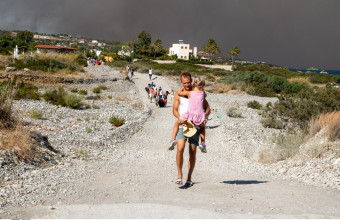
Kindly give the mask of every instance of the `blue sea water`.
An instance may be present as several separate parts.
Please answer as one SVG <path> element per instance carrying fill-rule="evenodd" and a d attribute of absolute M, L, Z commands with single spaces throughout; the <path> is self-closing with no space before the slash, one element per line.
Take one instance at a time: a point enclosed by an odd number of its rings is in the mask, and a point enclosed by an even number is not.
<path fill-rule="evenodd" d="M 323 70 L 313 70 L 299 69 L 295 69 L 291 68 L 293 69 L 289 69 L 290 71 L 295 72 L 300 72 L 298 71 L 305 72 L 309 72 L 321 74 L 325 74 L 323 73 L 319 73 Z M 325 70 L 323 71 L 327 72 L 328 75 L 331 75 L 340 76 L 340 70 Z"/>

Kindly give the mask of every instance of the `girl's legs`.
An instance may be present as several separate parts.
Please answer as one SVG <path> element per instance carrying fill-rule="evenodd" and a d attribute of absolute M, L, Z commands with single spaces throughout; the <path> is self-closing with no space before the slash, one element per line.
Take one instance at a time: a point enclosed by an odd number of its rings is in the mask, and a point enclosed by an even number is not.
<path fill-rule="evenodd" d="M 205 125 L 204 123 L 205 122 L 201 123 L 199 127 L 200 127 L 200 131 L 201 143 L 199 146 L 200 149 L 202 153 L 207 153 L 205 142 Z"/>
<path fill-rule="evenodd" d="M 170 147 L 167 149 L 172 150 L 173 150 L 175 146 L 177 143 L 176 137 L 179 129 L 179 124 L 178 120 L 177 120 L 174 126 L 173 131 L 172 138 L 170 142 Z"/>
<path fill-rule="evenodd" d="M 202 123 L 201 123 L 199 127 L 200 127 L 200 131 L 201 143 L 205 144 L 205 126 L 204 122 Z"/>

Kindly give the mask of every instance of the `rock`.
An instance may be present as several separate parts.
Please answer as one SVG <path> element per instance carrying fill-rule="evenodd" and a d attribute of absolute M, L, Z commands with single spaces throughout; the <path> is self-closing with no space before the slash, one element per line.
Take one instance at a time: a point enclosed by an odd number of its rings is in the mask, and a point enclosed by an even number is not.
<path fill-rule="evenodd" d="M 25 73 L 26 72 L 30 71 L 30 69 L 26 68 L 24 68 Z"/>
<path fill-rule="evenodd" d="M 14 67 L 6 67 L 5 72 L 12 72 L 16 71 L 16 68 Z"/>

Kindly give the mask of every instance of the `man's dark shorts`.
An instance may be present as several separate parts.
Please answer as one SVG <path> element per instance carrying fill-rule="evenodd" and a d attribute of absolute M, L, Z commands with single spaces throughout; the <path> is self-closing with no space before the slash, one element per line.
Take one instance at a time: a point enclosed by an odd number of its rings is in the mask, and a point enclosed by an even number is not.
<path fill-rule="evenodd" d="M 183 135 L 183 129 L 184 128 L 180 127 L 176 137 L 176 140 L 184 139 L 188 139 L 189 144 L 193 145 L 194 146 L 199 146 L 199 141 L 200 129 L 197 129 L 197 132 L 193 136 L 189 138 Z"/>

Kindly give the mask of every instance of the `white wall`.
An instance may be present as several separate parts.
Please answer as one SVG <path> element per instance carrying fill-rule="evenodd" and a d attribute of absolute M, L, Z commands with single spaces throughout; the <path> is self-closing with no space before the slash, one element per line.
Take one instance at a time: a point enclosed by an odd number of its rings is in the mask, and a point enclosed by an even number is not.
<path fill-rule="evenodd" d="M 190 44 L 173 44 L 172 47 L 169 48 L 169 54 L 170 56 L 176 54 L 177 54 L 178 59 L 182 59 L 187 60 L 189 59 L 189 53 L 192 53 L 192 50 L 190 50 Z"/>

